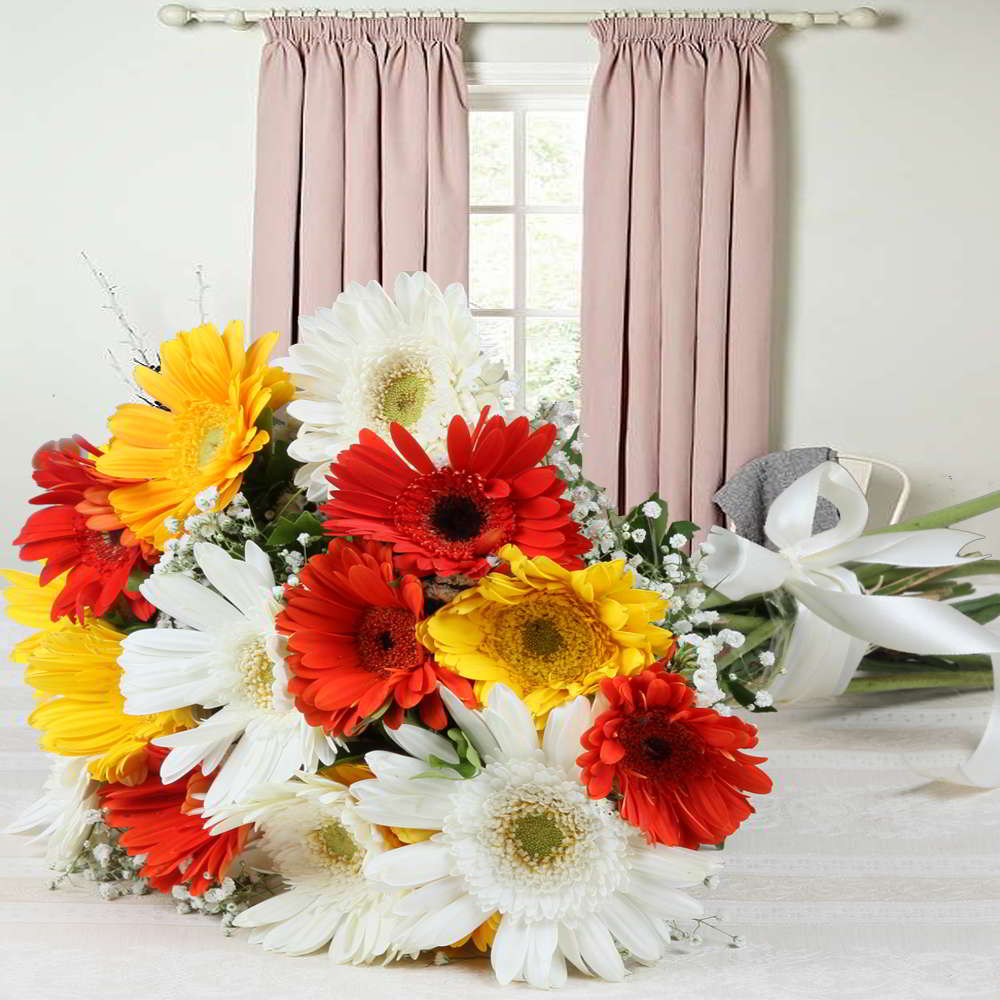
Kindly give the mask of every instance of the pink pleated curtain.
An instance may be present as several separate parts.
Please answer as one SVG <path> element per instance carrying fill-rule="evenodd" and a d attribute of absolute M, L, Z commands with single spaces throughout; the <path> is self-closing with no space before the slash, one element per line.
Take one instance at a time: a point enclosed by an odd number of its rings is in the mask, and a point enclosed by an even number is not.
<path fill-rule="evenodd" d="M 453 18 L 395 17 L 354 19 L 315 17 L 266 19 L 259 87 L 251 320 L 254 335 L 278 329 L 284 345 L 294 340 L 298 317 L 330 305 L 348 282 L 375 280 L 391 284 L 400 271 L 425 270 L 442 286 L 454 281 L 466 284 L 468 267 L 468 156 L 467 95 L 460 44 L 461 21 Z"/>
<path fill-rule="evenodd" d="M 767 449 L 772 226 L 772 112 L 768 63 L 761 46 L 773 27 L 769 22 L 745 19 L 660 19 L 611 18 L 593 23 L 601 51 L 590 103 L 585 178 L 582 320 L 583 428 L 587 476 L 607 487 L 622 508 L 639 503 L 656 489 L 668 500 L 673 518 L 692 518 L 705 528 L 719 520 L 711 496 L 732 471 Z"/>

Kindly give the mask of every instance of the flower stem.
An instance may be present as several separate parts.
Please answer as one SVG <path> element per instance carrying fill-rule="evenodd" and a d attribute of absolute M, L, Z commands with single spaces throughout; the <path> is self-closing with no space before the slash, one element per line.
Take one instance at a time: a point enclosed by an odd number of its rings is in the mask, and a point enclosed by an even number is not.
<path fill-rule="evenodd" d="M 992 672 L 980 670 L 960 671 L 932 671 L 895 674 L 884 674 L 872 676 L 857 676 L 850 681 L 847 689 L 848 693 L 866 693 L 895 690 L 937 688 L 988 689 L 992 687 Z"/>
<path fill-rule="evenodd" d="M 872 533 L 895 532 L 947 527 L 990 511 L 1000 508 L 1000 491 L 996 491 L 937 510 L 888 527 L 877 528 Z"/>

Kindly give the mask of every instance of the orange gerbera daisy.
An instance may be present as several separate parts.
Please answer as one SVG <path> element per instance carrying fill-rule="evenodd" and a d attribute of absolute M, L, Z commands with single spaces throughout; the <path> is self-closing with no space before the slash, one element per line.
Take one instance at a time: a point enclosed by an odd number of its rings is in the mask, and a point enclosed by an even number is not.
<path fill-rule="evenodd" d="M 424 615 L 423 590 L 417 577 L 409 575 L 396 579 L 389 547 L 375 543 L 356 544 L 336 539 L 327 553 L 312 557 L 300 573 L 300 584 L 286 590 L 287 607 L 277 618 L 278 629 L 288 636 L 288 664 L 292 675 L 288 687 L 308 722 L 334 735 L 353 735 L 365 719 L 383 710 L 382 721 L 393 729 L 402 723 L 405 709 L 418 707 L 421 719 L 436 730 L 447 726 L 447 716 L 436 688 L 441 681 L 470 707 L 476 705 L 471 683 L 438 665 L 416 637 L 415 625 Z"/>
<path fill-rule="evenodd" d="M 176 885 L 187 883 L 191 895 L 201 895 L 224 878 L 234 857 L 242 851 L 252 827 L 247 824 L 215 836 L 204 828 L 201 813 L 202 799 L 211 779 L 198 771 L 181 780 L 165 786 L 160 779 L 160 767 L 167 754 L 167 749 L 150 746 L 147 750 L 148 776 L 141 784 L 131 786 L 115 783 L 102 786 L 98 792 L 108 825 L 125 831 L 118 841 L 131 856 L 147 855 L 140 873 L 158 891 L 167 893 Z"/>
<path fill-rule="evenodd" d="M 485 574 L 490 569 L 486 557 L 512 541 L 528 556 L 543 555 L 568 568 L 582 568 L 580 556 L 592 547 L 569 516 L 574 505 L 561 497 L 566 488 L 553 466 L 537 465 L 551 449 L 557 429 L 550 423 L 532 432 L 527 418 L 520 417 L 509 423 L 484 408 L 473 432 L 462 416 L 453 417 L 448 429 L 448 464 L 437 467 L 407 430 L 396 422 L 389 429 L 399 454 L 370 430 L 361 431 L 359 443 L 340 453 L 328 479 L 334 486 L 329 502 L 322 507 L 330 533 L 366 537 L 392 544 L 398 568 L 419 575 Z"/>
<path fill-rule="evenodd" d="M 608 704 L 581 739 L 585 751 L 578 759 L 590 797 L 603 798 L 617 785 L 622 798 L 621 816 L 644 832 L 650 842 L 692 848 L 702 844 L 716 844 L 735 831 L 754 810 L 744 792 L 767 793 L 773 788 L 770 778 L 756 766 L 766 759 L 741 752 L 758 744 L 756 728 L 733 716 L 723 716 L 709 708 L 695 708 L 693 691 L 681 676 L 668 672 L 657 664 L 635 676 L 605 679 L 599 687 Z"/>
<path fill-rule="evenodd" d="M 241 486 L 243 474 L 259 450 L 271 439 L 269 433 L 255 425 L 265 407 L 275 409 L 290 400 L 294 390 L 282 370 L 265 364 L 277 340 L 277 333 L 265 334 L 244 350 L 242 323 L 230 323 L 221 336 L 212 324 L 181 332 L 160 347 L 161 371 L 137 366 L 134 379 L 147 394 L 161 405 L 123 404 L 108 422 L 113 436 L 107 452 L 96 461 L 100 473 L 130 482 L 111 491 L 110 500 L 120 517 L 137 536 L 152 542 L 161 549 L 170 534 L 165 523 L 169 517 L 184 518 L 195 510 L 195 496 L 210 487 L 218 489 L 217 508 L 226 506 Z"/>
<path fill-rule="evenodd" d="M 141 543 L 110 506 L 109 492 L 125 483 L 98 472 L 94 461 L 104 453 L 81 436 L 45 444 L 35 453 L 33 480 L 46 491 L 29 501 L 45 507 L 30 516 L 13 544 L 22 546 L 21 559 L 46 561 L 39 580 L 42 587 L 63 573 L 68 574 L 51 610 L 53 621 L 64 616 L 77 623 L 88 608 L 97 618 L 106 614 L 120 597 L 124 597 L 133 615 L 147 621 L 156 610 L 137 590 L 128 590 L 128 580 L 133 571 L 148 571 L 159 557 L 154 548 Z"/>

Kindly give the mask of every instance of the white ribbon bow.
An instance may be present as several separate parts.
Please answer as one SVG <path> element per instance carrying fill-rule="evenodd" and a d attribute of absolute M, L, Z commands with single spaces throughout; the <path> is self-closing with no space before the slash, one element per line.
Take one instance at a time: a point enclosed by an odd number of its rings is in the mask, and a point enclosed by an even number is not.
<path fill-rule="evenodd" d="M 713 527 L 706 540 L 713 549 L 702 562 L 703 581 L 733 601 L 783 588 L 798 600 L 798 613 L 786 653 L 787 673 L 780 676 L 771 691 L 784 701 L 840 694 L 846 687 L 869 644 L 918 655 L 1000 653 L 1000 637 L 947 604 L 922 598 L 865 594 L 855 574 L 842 564 L 849 562 L 919 567 L 948 566 L 975 559 L 958 555 L 962 547 L 981 536 L 951 528 L 863 534 L 869 513 L 867 501 L 855 481 L 840 465 L 827 461 L 796 480 L 775 499 L 767 515 L 764 532 L 779 551 L 772 551 L 722 528 Z M 961 769 L 933 776 L 978 786 L 1000 784 L 1000 695 L 995 684 L 994 713 L 979 749 Z M 827 499 L 840 513 L 835 527 L 813 535 L 812 529 L 818 498 Z"/>

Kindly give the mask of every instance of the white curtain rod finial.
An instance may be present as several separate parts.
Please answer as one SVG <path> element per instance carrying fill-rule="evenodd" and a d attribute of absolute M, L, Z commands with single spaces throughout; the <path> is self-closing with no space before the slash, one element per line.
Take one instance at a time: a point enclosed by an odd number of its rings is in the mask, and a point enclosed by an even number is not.
<path fill-rule="evenodd" d="M 225 13 L 224 22 L 229 27 L 239 30 L 243 30 L 252 27 L 252 23 L 248 21 L 243 10 L 237 9 L 231 9 Z"/>
<path fill-rule="evenodd" d="M 171 3 L 163 6 L 158 10 L 158 18 L 163 25 L 174 27 L 181 27 L 188 23 L 191 18 L 191 13 L 185 5 Z"/>
<path fill-rule="evenodd" d="M 841 20 L 850 27 L 865 28 L 875 27 L 878 23 L 878 14 L 874 9 L 867 7 L 860 7 L 841 14 Z"/>

